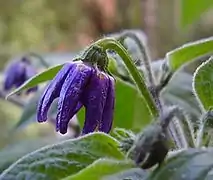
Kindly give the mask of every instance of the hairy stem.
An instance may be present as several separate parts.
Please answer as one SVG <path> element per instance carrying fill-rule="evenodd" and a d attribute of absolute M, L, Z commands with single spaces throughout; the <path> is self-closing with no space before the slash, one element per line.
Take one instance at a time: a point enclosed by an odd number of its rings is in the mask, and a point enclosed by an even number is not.
<path fill-rule="evenodd" d="M 137 69 L 133 62 L 132 58 L 131 58 L 126 50 L 119 42 L 112 38 L 105 38 L 96 42 L 95 44 L 102 46 L 105 50 L 109 49 L 113 49 L 114 50 L 119 54 L 126 66 L 133 79 L 139 90 L 142 96 L 147 103 L 148 107 L 149 107 L 150 111 L 154 117 L 157 117 L 159 113 L 158 109 L 145 83 L 143 78 Z"/>
<path fill-rule="evenodd" d="M 120 38 L 124 40 L 124 39 L 128 37 L 134 40 L 138 46 L 142 55 L 142 59 L 145 69 L 147 75 L 148 83 L 149 88 L 150 86 L 151 92 L 151 93 L 157 106 L 160 111 L 162 110 L 162 105 L 158 94 L 155 87 L 156 87 L 155 83 L 155 79 L 151 66 L 151 62 L 149 57 L 148 52 L 145 46 L 137 36 L 137 35 L 131 32 L 132 31 L 127 31 L 123 33 L 122 33 Z"/>
<path fill-rule="evenodd" d="M 155 86 L 155 78 L 153 72 L 151 68 L 150 59 L 147 51 L 145 46 L 144 45 L 140 40 L 134 33 L 130 32 L 127 31 L 127 32 L 122 33 L 121 38 L 126 38 L 128 37 L 134 40 L 138 46 L 142 55 L 142 59 L 144 64 L 147 75 L 148 81 L 150 86 Z"/>
<path fill-rule="evenodd" d="M 172 73 L 169 73 L 165 75 L 161 75 L 163 76 L 161 77 L 158 85 L 156 85 L 156 90 L 157 94 L 161 94 L 160 93 L 164 88 L 165 87 L 166 87 L 170 80 L 173 75 Z"/>
<path fill-rule="evenodd" d="M 178 135 L 174 125 L 173 120 L 169 125 L 167 131 L 167 132 L 170 137 L 174 142 L 175 146 L 175 149 L 181 149 L 183 146 L 180 139 L 179 140 Z"/>
<path fill-rule="evenodd" d="M 199 128 L 197 132 L 196 141 L 196 146 L 197 148 L 202 146 L 202 142 L 204 133 L 204 129 L 205 125 L 204 120 L 206 117 L 206 115 L 202 115 L 204 116 L 201 116 L 201 120 Z"/>
<path fill-rule="evenodd" d="M 206 111 L 208 112 L 203 112 L 205 113 L 201 116 L 200 120 L 200 124 L 199 128 L 197 132 L 196 141 L 196 147 L 201 147 L 203 144 L 204 135 L 206 128 L 206 127 L 208 124 L 208 122 L 213 120 L 213 115 L 212 111 Z M 208 137 L 208 132 L 207 135 Z"/>
<path fill-rule="evenodd" d="M 184 132 L 183 127 L 182 127 L 180 122 L 178 118 L 174 116 L 174 117 L 170 125 L 172 125 L 172 126 L 175 130 L 176 134 L 176 138 L 179 139 L 180 144 L 180 148 L 178 149 L 183 148 L 188 148 L 189 146 L 189 142 L 188 144 L 187 138 Z"/>
<path fill-rule="evenodd" d="M 189 147 L 196 147 L 195 139 L 194 134 L 193 128 L 191 123 L 189 119 L 189 117 L 187 117 L 187 116 L 183 111 L 183 110 L 178 107 L 176 107 L 174 113 L 176 117 L 180 120 L 181 124 L 180 124 L 182 128 L 181 128 L 183 132 L 184 133 L 187 140 L 187 144 L 188 142 Z"/>
<path fill-rule="evenodd" d="M 164 110 L 164 114 L 162 114 L 161 122 L 162 124 L 162 126 L 165 130 L 168 126 L 168 132 L 171 137 L 174 141 L 176 146 L 178 149 L 183 148 L 188 148 L 189 146 L 194 147 L 195 147 L 194 138 L 193 134 L 192 129 L 189 124 L 187 119 L 184 114 L 180 109 L 179 107 L 173 106 L 172 107 L 168 107 L 168 108 Z M 184 130 L 189 131 L 189 138 L 184 132 Z M 185 127 L 185 129 L 184 129 L 179 120 L 183 120 L 182 121 Z M 183 122 L 186 121 L 188 122 Z"/>

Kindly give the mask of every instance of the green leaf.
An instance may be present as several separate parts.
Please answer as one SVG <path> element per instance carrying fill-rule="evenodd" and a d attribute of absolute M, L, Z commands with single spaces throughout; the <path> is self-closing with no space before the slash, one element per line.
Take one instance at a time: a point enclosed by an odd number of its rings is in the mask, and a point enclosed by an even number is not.
<path fill-rule="evenodd" d="M 40 91 L 36 93 L 27 103 L 24 107 L 23 112 L 19 120 L 15 126 L 14 127 L 15 131 L 17 129 L 26 127 L 27 125 L 33 122 L 36 122 L 36 110 L 38 102 L 39 99 L 41 95 L 41 91 Z"/>
<path fill-rule="evenodd" d="M 113 126 L 128 129 L 130 129 L 137 132 L 141 130 L 141 128 L 149 123 L 152 117 L 150 112 L 146 104 L 143 100 L 139 95 L 136 89 L 117 80 L 116 85 L 116 96 L 115 94 L 116 99 L 115 110 Z"/>
<path fill-rule="evenodd" d="M 102 133 L 93 133 L 76 139 L 64 141 L 60 143 L 51 146 L 47 146 L 43 148 L 33 152 L 25 156 L 12 165 L 0 175 L 0 180 L 13 179 L 32 179 L 37 180 L 58 179 L 67 177 L 78 172 L 92 163 L 96 160 L 100 158 L 114 158 L 120 160 L 124 159 L 124 156 L 118 149 L 119 144 L 115 139 L 106 134 Z"/>
<path fill-rule="evenodd" d="M 201 17 L 202 14 L 208 10 L 213 7 L 213 1 L 211 0 L 181 0 L 181 26 L 184 27 L 191 24 L 192 23 Z"/>
<path fill-rule="evenodd" d="M 18 141 L 13 144 L 11 144 L 0 150 L 0 173 L 7 168 L 13 163 L 23 156 L 33 151 L 46 145 L 51 144 L 56 142 L 56 140 L 51 138 L 45 138 L 41 139 L 34 139 Z"/>
<path fill-rule="evenodd" d="M 178 71 L 180 72 L 175 73 L 168 85 L 165 88 L 161 94 L 162 98 L 164 101 L 166 105 L 177 105 L 183 109 L 184 109 L 185 112 L 192 117 L 193 121 L 198 120 L 201 114 L 201 111 L 199 107 L 196 99 L 194 95 L 193 96 L 192 86 L 192 82 L 193 76 L 190 74 L 186 73 L 182 71 Z M 197 124 L 196 121 L 195 124 Z"/>
<path fill-rule="evenodd" d="M 132 168 L 130 169 L 129 169 L 125 171 L 120 172 L 112 175 L 105 178 L 102 179 L 104 180 L 147 180 L 148 173 L 149 172 L 139 168 Z"/>
<path fill-rule="evenodd" d="M 64 179 L 62 180 L 79 180 L 88 179 L 95 180 L 99 180 L 109 175 L 111 175 L 127 169 L 134 167 L 133 163 L 130 161 L 121 161 L 106 159 L 102 159 L 95 161 L 95 162 L 86 168 L 82 170 L 76 174 L 71 176 Z"/>
<path fill-rule="evenodd" d="M 207 179 L 210 174 L 209 174 L 213 168 L 213 163 L 212 159 L 213 155 L 213 148 L 203 150 L 199 149 L 189 149 L 181 153 L 176 156 L 171 158 L 163 165 L 159 168 L 156 169 L 149 178 L 151 180 L 200 180 Z"/>
<path fill-rule="evenodd" d="M 48 69 L 40 73 L 35 76 L 34 76 L 28 80 L 22 85 L 18 88 L 9 94 L 6 98 L 10 98 L 8 97 L 11 96 L 22 91 L 33 87 L 39 84 L 49 80 L 53 79 L 54 77 L 61 68 L 62 68 L 63 64 L 61 64 L 56 66 L 55 66 Z"/>
<path fill-rule="evenodd" d="M 213 58 L 210 58 L 210 59 L 200 65 L 197 69 L 194 74 L 193 87 L 194 93 L 198 101 L 199 102 L 201 103 L 201 107 L 205 109 L 207 111 L 211 108 L 213 107 L 213 68 Z"/>
<path fill-rule="evenodd" d="M 135 135 L 132 131 L 121 128 L 115 128 L 111 133 L 111 135 L 119 141 L 129 138 L 130 138 L 134 139 L 135 137 Z"/>
<path fill-rule="evenodd" d="M 190 43 L 188 43 L 172 51 L 167 53 L 166 55 L 167 61 L 168 59 L 168 64 L 172 72 L 174 72 L 179 69 L 179 68 L 185 64 L 190 62 L 198 58 L 209 55 L 213 54 L 213 37 L 209 37 L 211 38 L 208 38 L 197 41 Z"/>

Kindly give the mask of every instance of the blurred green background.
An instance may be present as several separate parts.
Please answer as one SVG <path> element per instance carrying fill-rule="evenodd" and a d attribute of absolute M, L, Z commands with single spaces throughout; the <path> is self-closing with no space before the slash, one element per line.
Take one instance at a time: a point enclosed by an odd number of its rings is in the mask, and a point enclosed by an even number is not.
<path fill-rule="evenodd" d="M 164 57 L 166 52 L 171 50 L 187 42 L 196 40 L 213 35 L 213 1 L 211 0 L 106 0 L 31 0 L 8 0 L 6 1 L 0 0 L 0 57 L 1 83 L 3 80 L 3 73 L 5 65 L 8 61 L 28 52 L 34 52 L 46 55 L 49 63 L 59 56 L 77 52 L 95 40 L 105 35 L 117 32 L 124 29 L 139 29 L 145 32 L 153 61 Z M 7 159 L 5 154 L 13 150 L 22 153 L 26 152 L 13 148 L 9 145 L 16 143 L 20 146 L 20 142 L 29 141 L 27 148 L 21 147 L 25 149 L 29 148 L 34 149 L 40 146 L 33 141 L 37 141 L 38 137 L 48 137 L 47 141 L 40 143 L 41 145 L 57 140 L 52 126 L 47 124 L 43 125 L 34 123 L 22 130 L 17 132 L 11 131 L 13 127 L 19 120 L 22 113 L 22 108 L 2 99 L 0 101 L 0 147 L 2 150 L 0 156 L 3 160 Z M 123 95 L 118 97 L 118 106 L 124 106 L 123 111 L 116 110 L 116 118 L 126 118 L 125 111 L 131 118 L 132 114 L 137 119 L 143 115 L 143 111 L 136 109 L 141 103 L 136 94 L 132 89 L 123 84 L 118 87 L 119 92 L 122 91 Z M 129 101 L 123 98 L 130 97 L 132 101 L 128 106 L 124 104 Z M 139 126 L 134 121 L 134 127 Z M 5 162 L 0 162 L 0 166 Z"/>

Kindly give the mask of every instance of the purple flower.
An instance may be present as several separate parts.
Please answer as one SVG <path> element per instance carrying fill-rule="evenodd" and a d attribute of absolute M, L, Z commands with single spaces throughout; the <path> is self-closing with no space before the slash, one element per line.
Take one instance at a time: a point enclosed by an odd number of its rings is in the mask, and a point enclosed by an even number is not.
<path fill-rule="evenodd" d="M 89 63 L 78 61 L 74 62 L 65 64 L 48 86 L 45 91 L 39 102 L 37 112 L 37 116 L 38 122 L 43 122 L 47 120 L 47 114 L 51 104 L 55 99 L 59 97 L 58 104 L 58 110 L 56 120 L 56 131 L 60 131 L 60 133 L 65 134 L 67 131 L 68 124 L 70 120 L 79 110 L 83 105 L 86 110 L 85 117 L 85 121 L 82 134 L 86 134 L 92 132 L 96 130 L 107 133 L 111 130 L 113 116 L 114 106 L 114 79 L 109 75 Z"/>
<path fill-rule="evenodd" d="M 27 80 L 36 74 L 36 72 L 34 68 L 32 66 L 30 62 L 27 58 L 23 57 L 22 59 L 18 61 L 14 61 L 7 66 L 5 73 L 4 90 L 8 91 L 14 87 L 16 87 L 16 88 L 20 86 Z M 37 89 L 37 87 L 33 87 L 27 91 L 27 93 L 38 90 Z"/>

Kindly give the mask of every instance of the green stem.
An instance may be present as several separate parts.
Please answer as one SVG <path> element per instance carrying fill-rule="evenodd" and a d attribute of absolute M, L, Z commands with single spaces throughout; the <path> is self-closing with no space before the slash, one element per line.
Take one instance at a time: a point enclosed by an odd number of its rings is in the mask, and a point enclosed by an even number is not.
<path fill-rule="evenodd" d="M 172 106 L 170 107 L 166 107 L 161 115 L 160 121 L 161 123 L 162 128 L 167 131 L 167 132 L 170 137 L 174 142 L 175 146 L 175 148 L 179 149 L 182 148 L 188 148 L 188 144 L 187 139 L 183 131 L 183 130 L 182 126 L 181 126 L 179 121 L 176 116 L 177 111 L 177 107 L 176 106 Z"/>
<path fill-rule="evenodd" d="M 134 33 L 130 32 L 125 32 L 121 35 L 123 39 L 128 37 L 134 40 L 138 46 L 141 52 L 143 58 L 143 62 L 146 70 L 147 72 L 148 80 L 150 85 L 154 87 L 155 85 L 155 80 L 153 72 L 151 68 L 150 61 L 150 57 L 149 59 L 148 53 L 144 45 Z"/>
<path fill-rule="evenodd" d="M 134 40 L 138 46 L 142 55 L 142 57 L 143 65 L 144 65 L 147 76 L 147 78 L 149 86 L 151 89 L 152 90 L 151 93 L 157 106 L 160 111 L 162 111 L 162 104 L 159 95 L 156 90 L 155 78 L 151 67 L 151 63 L 150 58 L 148 54 L 147 48 L 145 46 L 135 33 L 130 32 L 132 31 L 128 31 L 123 33 L 122 32 L 121 39 L 123 40 L 128 37 Z"/>
<path fill-rule="evenodd" d="M 204 143 L 203 142 L 205 138 L 204 135 L 206 132 L 208 137 L 208 131 L 206 131 L 208 126 L 209 121 L 212 121 L 213 120 L 213 116 L 212 111 L 206 111 L 208 112 L 204 112 L 200 119 L 200 124 L 199 128 L 197 132 L 196 141 L 196 147 L 202 147 Z"/>
<path fill-rule="evenodd" d="M 202 147 L 203 143 L 202 139 L 203 140 L 204 131 L 205 127 L 205 123 L 207 116 L 206 114 L 203 114 L 201 117 L 199 129 L 198 128 L 196 139 L 196 146 L 197 148 Z"/>
<path fill-rule="evenodd" d="M 196 146 L 194 134 L 192 124 L 187 116 L 183 111 L 183 110 L 178 107 L 175 107 L 174 110 L 174 114 L 178 119 L 179 122 L 179 119 L 182 125 L 181 124 L 180 129 L 179 131 L 181 135 L 182 133 L 182 136 L 185 136 L 185 138 L 187 141 L 189 147 L 195 148 Z"/>
<path fill-rule="evenodd" d="M 103 47 L 105 49 L 103 50 L 111 49 L 116 51 L 122 59 L 126 66 L 128 70 L 136 84 L 145 101 L 146 101 L 151 113 L 152 113 L 153 116 L 156 117 L 159 115 L 158 109 L 145 83 L 143 78 L 137 69 L 127 51 L 126 50 L 119 42 L 112 38 L 105 38 L 100 40 L 95 43 L 96 44 Z"/>

